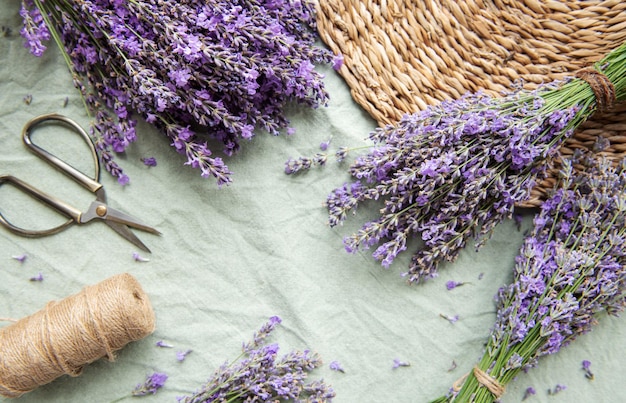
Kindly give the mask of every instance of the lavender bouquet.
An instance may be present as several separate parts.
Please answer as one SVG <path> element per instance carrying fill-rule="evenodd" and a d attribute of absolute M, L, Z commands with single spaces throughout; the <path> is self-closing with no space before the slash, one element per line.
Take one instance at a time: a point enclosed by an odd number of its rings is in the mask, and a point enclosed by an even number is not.
<path fill-rule="evenodd" d="M 229 156 L 239 148 L 241 139 L 250 139 L 258 127 L 276 135 L 290 124 L 283 111 L 287 103 L 294 102 L 313 107 L 326 104 L 328 96 L 319 73 L 314 70 L 314 63 L 329 63 L 336 60 L 330 52 L 315 46 L 316 34 L 315 6 L 312 0 L 229 0 L 164 0 L 22 0 L 23 36 L 32 53 L 38 56 L 46 50 L 44 42 L 52 37 L 61 49 L 76 88 L 80 90 L 92 122 L 91 131 L 106 169 L 124 185 L 129 180 L 114 160 L 114 153 L 122 153 L 136 138 L 134 112 L 168 135 L 175 150 L 186 156 L 186 164 L 200 169 L 202 177 L 215 177 L 219 185 L 229 183 L 231 173 L 220 157 L 213 157 L 207 141 L 222 143 L 224 153 Z"/>
<path fill-rule="evenodd" d="M 617 168 L 606 160 L 585 156 L 573 162 L 582 165 L 582 171 L 574 172 L 571 161 L 564 160 L 560 184 L 535 216 L 533 232 L 526 238 L 516 259 L 513 283 L 500 289 L 496 297 L 497 312 L 495 324 L 489 337 L 483 357 L 465 379 L 461 386 L 435 402 L 494 402 L 505 392 L 504 386 L 521 371 L 534 367 L 541 356 L 556 353 L 580 335 L 590 331 L 602 312 L 615 315 L 626 307 L 626 158 Z"/>
<path fill-rule="evenodd" d="M 326 200 L 330 226 L 341 224 L 346 218 L 348 212 L 367 200 L 384 200 L 378 219 L 363 224 L 359 231 L 343 239 L 348 253 L 378 245 L 372 256 L 388 268 L 399 253 L 407 249 L 407 240 L 418 233 L 423 243 L 412 257 L 408 271 L 404 274 L 412 284 L 436 276 L 440 261 L 453 261 L 471 238 L 478 247 L 487 240 L 496 225 L 512 215 L 515 205 L 528 199 L 536 181 L 544 177 L 551 158 L 555 157 L 559 148 L 575 129 L 598 109 L 609 108 L 614 102 L 626 100 L 626 44 L 622 44 L 589 69 L 583 69 L 574 77 L 544 85 L 533 91 L 518 88 L 496 99 L 479 93 L 467 95 L 457 100 L 444 102 L 417 113 L 404 116 L 397 124 L 375 130 L 369 135 L 375 146 L 366 154 L 358 157 L 348 170 L 355 180 L 333 190 Z M 289 161 L 286 168 L 287 172 L 294 172 L 302 165 Z M 315 157 L 308 165 L 319 164 L 324 158 Z M 339 152 L 341 158 L 345 157 L 345 148 Z"/>
<path fill-rule="evenodd" d="M 316 403 L 331 402 L 336 393 L 326 384 L 322 380 L 306 383 L 307 373 L 322 364 L 317 355 L 307 350 L 303 351 L 293 351 L 279 358 L 277 357 L 278 345 L 274 344 L 266 344 L 265 339 L 282 320 L 274 315 L 255 335 L 251 342 L 244 344 L 242 358 L 232 363 L 225 363 L 215 373 L 200 389 L 191 395 L 179 398 L 179 402 L 186 403 L 232 402 L 279 401 L 307 402 Z"/>

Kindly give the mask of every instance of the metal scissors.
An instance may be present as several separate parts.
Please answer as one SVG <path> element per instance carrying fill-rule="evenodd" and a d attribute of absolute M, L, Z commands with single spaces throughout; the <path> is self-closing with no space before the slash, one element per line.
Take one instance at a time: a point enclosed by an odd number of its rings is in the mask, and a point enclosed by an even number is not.
<path fill-rule="evenodd" d="M 82 225 L 95 220 L 101 220 L 116 232 L 139 248 L 147 252 L 151 252 L 144 244 L 128 227 L 134 228 L 154 234 L 160 235 L 159 231 L 143 223 L 137 219 L 108 206 L 106 202 L 106 195 L 104 187 L 100 182 L 100 164 L 94 143 L 82 127 L 68 117 L 57 114 L 46 114 L 34 118 L 27 122 L 22 131 L 22 139 L 27 148 L 37 156 L 68 176 L 76 182 L 96 195 L 96 200 L 92 202 L 88 209 L 84 212 L 55 197 L 50 195 L 11 175 L 0 175 L 0 186 L 5 183 L 10 183 L 22 191 L 49 206 L 58 212 L 68 217 L 67 221 L 53 228 L 42 230 L 30 230 L 21 228 L 12 224 L 0 213 L 0 224 L 17 235 L 28 237 L 39 237 L 55 234 L 74 224 Z M 36 126 L 47 121 L 54 121 L 64 124 L 81 136 L 84 141 L 88 144 L 95 167 L 95 176 L 90 177 L 33 143 L 31 139 L 31 133 Z"/>

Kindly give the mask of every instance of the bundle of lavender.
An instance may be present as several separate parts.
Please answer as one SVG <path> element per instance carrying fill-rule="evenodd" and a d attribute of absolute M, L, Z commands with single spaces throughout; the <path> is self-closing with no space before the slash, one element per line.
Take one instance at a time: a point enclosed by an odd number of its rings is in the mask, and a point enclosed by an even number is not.
<path fill-rule="evenodd" d="M 163 1 L 151 0 L 22 0 L 23 35 L 33 55 L 41 55 L 46 48 L 43 42 L 52 37 L 60 47 L 73 78 L 73 83 L 80 91 L 92 120 L 92 133 L 105 166 L 123 185 L 129 180 L 114 160 L 114 153 L 122 153 L 136 138 L 134 112 L 157 127 L 171 139 L 172 146 L 187 159 L 186 164 L 200 169 L 203 177 L 215 176 L 219 185 L 229 183 L 231 173 L 221 158 L 213 156 L 206 141 L 213 138 L 222 143 L 224 153 L 229 156 L 239 148 L 241 139 L 250 139 L 258 127 L 276 135 L 289 124 L 283 109 L 289 101 L 313 107 L 326 104 L 328 97 L 320 74 L 314 70 L 314 63 L 329 63 L 336 60 L 330 52 L 315 46 L 316 34 L 314 1 L 260 0 Z"/>
<path fill-rule="evenodd" d="M 363 225 L 360 230 L 343 240 L 348 253 L 378 245 L 372 255 L 386 267 L 407 247 L 407 240 L 419 233 L 423 244 L 413 256 L 406 276 L 411 284 L 436 276 L 440 261 L 453 261 L 472 237 L 478 247 L 486 241 L 497 224 L 511 216 L 515 205 L 528 199 L 535 183 L 544 176 L 550 160 L 575 129 L 598 109 L 609 108 L 614 102 L 626 100 L 626 44 L 622 44 L 597 63 L 593 69 L 583 69 L 574 77 L 558 82 L 553 82 L 531 91 L 520 88 L 499 98 L 492 98 L 480 93 L 467 95 L 455 101 L 446 101 L 418 113 L 404 116 L 397 124 L 375 130 L 369 135 L 375 146 L 367 154 L 357 158 L 349 170 L 355 181 L 333 190 L 326 200 L 331 227 L 343 223 L 348 212 L 367 200 L 385 200 L 379 217 Z M 292 161 L 285 170 L 293 172 L 300 166 Z M 340 157 L 344 157 L 345 149 L 340 149 Z"/>
<path fill-rule="evenodd" d="M 234 402 L 284 401 L 319 403 L 331 402 L 336 393 L 322 380 L 306 383 L 307 373 L 320 365 L 321 361 L 317 355 L 307 350 L 303 351 L 293 351 L 277 359 L 278 344 L 266 344 L 266 338 L 282 320 L 278 317 L 274 316 L 253 336 L 253 340 L 243 346 L 243 358 L 232 363 L 225 363 L 215 373 L 200 389 L 191 395 L 179 398 L 179 402 L 187 403 Z"/>
<path fill-rule="evenodd" d="M 435 402 L 494 402 L 504 393 L 506 385 L 521 371 L 535 366 L 539 357 L 557 352 L 580 335 L 590 331 L 602 312 L 615 315 L 626 307 L 626 158 L 617 168 L 607 161 L 584 156 L 574 163 L 581 163 L 582 170 L 574 173 L 571 160 L 564 161 L 560 184 L 535 216 L 533 232 L 526 238 L 516 259 L 513 283 L 500 289 L 496 297 L 497 313 L 495 324 L 489 337 L 483 357 L 459 388 L 453 388 L 449 395 L 441 398 Z"/>

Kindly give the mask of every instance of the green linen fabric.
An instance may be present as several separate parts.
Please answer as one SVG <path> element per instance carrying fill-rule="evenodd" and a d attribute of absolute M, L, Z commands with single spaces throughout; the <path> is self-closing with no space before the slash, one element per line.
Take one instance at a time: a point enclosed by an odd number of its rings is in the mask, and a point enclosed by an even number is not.
<path fill-rule="evenodd" d="M 418 286 L 409 286 L 400 275 L 408 265 L 410 252 L 403 253 L 387 271 L 371 258 L 369 251 L 347 254 L 341 240 L 378 211 L 375 204 L 364 206 L 341 227 L 329 228 L 323 202 L 330 191 L 350 180 L 346 163 L 338 164 L 331 158 L 326 166 L 294 177 L 283 174 L 286 159 L 318 152 L 320 143 L 332 137 L 331 147 L 367 145 L 366 136 L 376 125 L 351 98 L 349 88 L 331 68 L 321 67 L 331 99 L 330 104 L 316 110 L 292 107 L 288 114 L 297 133 L 275 137 L 260 131 L 238 154 L 225 160 L 234 174 L 232 184 L 219 189 L 213 180 L 201 178 L 198 170 L 183 165 L 185 159 L 171 148 L 167 138 L 143 122 L 138 125 L 138 139 L 119 160 L 132 182 L 123 188 L 107 173 L 102 174 L 110 205 L 136 216 L 160 230 L 163 236 L 135 232 L 152 250 L 152 255 L 139 251 L 101 223 L 72 227 L 57 235 L 36 239 L 18 237 L 0 227 L 0 317 L 21 318 L 41 309 L 48 301 L 61 299 L 117 273 L 128 272 L 135 276 L 149 295 L 156 313 L 157 325 L 155 333 L 118 351 L 115 361 L 100 360 L 86 367 L 79 377 L 64 376 L 15 400 L 21 402 L 109 402 L 125 396 L 152 371 L 166 372 L 170 377 L 159 393 L 140 398 L 145 402 L 175 402 L 177 397 L 193 392 L 225 361 L 237 358 L 243 343 L 273 314 L 284 320 L 271 337 L 284 351 L 309 348 L 319 353 L 326 364 L 311 373 L 311 379 L 323 378 L 338 393 L 335 402 L 425 402 L 442 395 L 477 362 L 495 317 L 493 298 L 498 288 L 510 282 L 513 263 L 525 231 L 531 226 L 531 213 L 525 212 L 521 230 L 511 221 L 499 225 L 492 239 L 478 252 L 469 247 L 456 262 L 443 266 L 439 277 Z M 0 11 L 0 25 L 11 29 L 11 34 L 0 38 L 0 173 L 15 175 L 80 206 L 86 206 L 93 196 L 30 154 L 21 143 L 20 133 L 25 121 L 39 114 L 55 112 L 69 116 L 87 128 L 89 120 L 60 53 L 52 42 L 41 59 L 29 54 L 20 35 L 19 1 L 5 1 Z M 626 402 L 624 363 L 626 347 L 626 320 L 603 316 L 595 330 L 516 379 L 508 387 L 502 403 L 519 402 L 529 385 L 538 391 L 527 402 Z M 60 218 L 7 185 L 0 187 L 0 211 L 20 222 L 41 228 L 59 222 Z M 48 129 L 40 140 L 89 174 L 92 169 L 80 140 L 59 130 Z M 595 380 L 587 381 L 581 368 L 582 360 L 591 360 Z M 449 279 L 468 283 L 449 292 L 445 285 Z M 154 156 L 159 164 L 149 169 L 139 159 Z M 560 383 L 568 388 L 553 397 L 547 391 Z M 176 360 L 176 351 L 193 350 L 182 363 Z M 332 371 L 327 364 L 338 360 L 346 372 Z M 392 368 L 394 358 L 410 363 L 409 367 Z M 171 349 L 155 347 L 159 339 L 175 346 Z M 455 324 L 444 319 L 441 315 L 460 316 Z M 133 251 L 150 261 L 134 261 Z M 23 264 L 11 257 L 26 253 Z M 40 272 L 44 281 L 28 281 Z M 29 105 L 23 98 L 33 96 Z"/>

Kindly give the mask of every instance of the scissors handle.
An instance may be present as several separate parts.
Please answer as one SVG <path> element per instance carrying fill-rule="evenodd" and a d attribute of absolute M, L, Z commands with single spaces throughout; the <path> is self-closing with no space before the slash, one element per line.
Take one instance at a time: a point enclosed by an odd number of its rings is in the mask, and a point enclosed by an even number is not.
<path fill-rule="evenodd" d="M 43 230 L 31 230 L 20 228 L 12 224 L 0 213 L 0 224 L 5 226 L 11 231 L 22 236 L 35 237 L 50 235 L 57 233 L 66 228 L 71 224 L 79 222 L 82 212 L 75 208 L 46 193 L 11 175 L 0 175 L 0 186 L 4 183 L 10 183 L 20 190 L 32 196 L 36 199 L 46 204 L 69 218 L 66 222 L 54 228 Z"/>
<path fill-rule="evenodd" d="M 38 116 L 28 121 L 25 125 L 22 132 L 22 138 L 24 143 L 30 150 L 48 163 L 73 179 L 78 183 L 95 194 L 103 185 L 99 183 L 100 167 L 95 147 L 91 139 L 81 126 L 66 116 L 53 113 Z M 90 149 L 95 168 L 95 174 L 93 178 L 90 177 L 33 143 L 31 138 L 32 130 L 38 125 L 47 121 L 58 121 L 66 124 L 79 134 L 88 145 Z"/>

